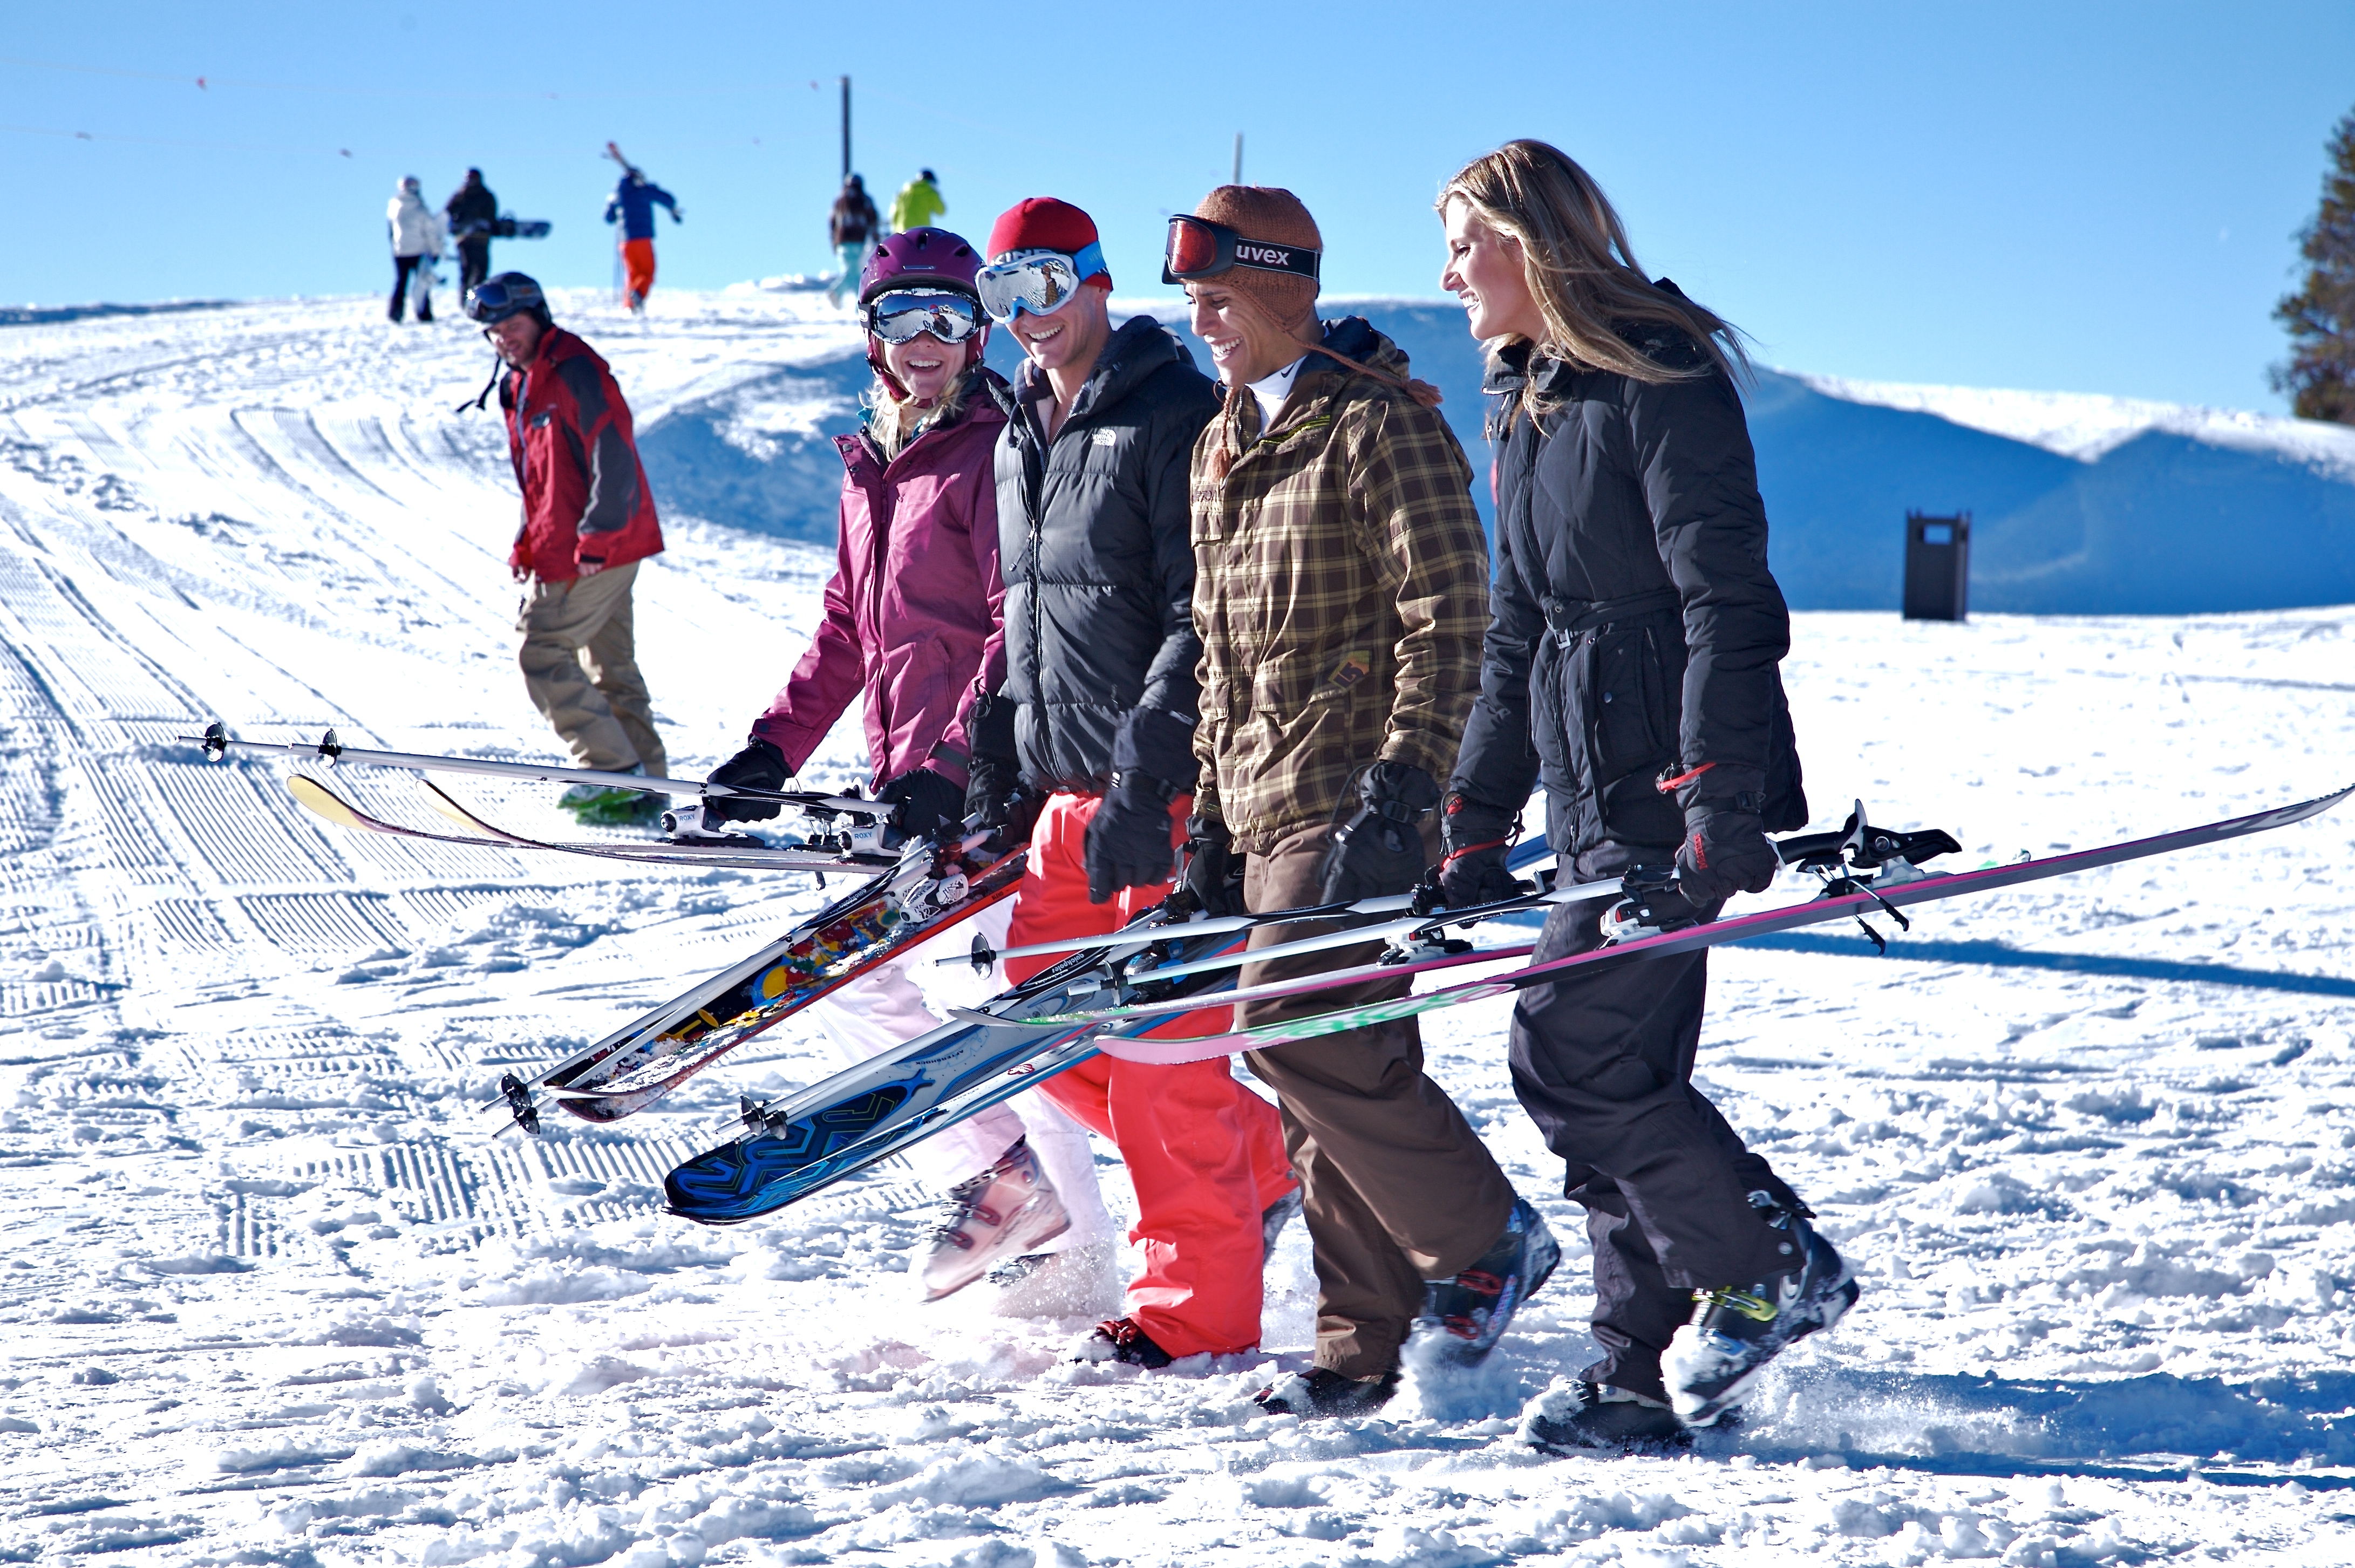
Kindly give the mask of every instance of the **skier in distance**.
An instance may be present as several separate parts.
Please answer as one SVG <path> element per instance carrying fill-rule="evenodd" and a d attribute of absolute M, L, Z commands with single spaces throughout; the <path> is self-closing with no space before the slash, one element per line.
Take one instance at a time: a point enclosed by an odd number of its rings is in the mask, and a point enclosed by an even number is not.
<path fill-rule="evenodd" d="M 973 283 L 982 260 L 964 239 L 942 229 L 918 227 L 881 241 L 866 259 L 858 295 L 873 379 L 862 432 L 836 439 L 846 470 L 839 507 L 837 571 L 826 588 L 823 620 L 788 681 L 753 725 L 746 746 L 709 775 L 717 784 L 779 791 L 821 743 L 843 711 L 861 694 L 873 786 L 911 837 L 933 834 L 964 817 L 969 710 L 1003 668 L 1002 600 L 993 453 L 1007 419 L 993 393 L 1004 385 L 982 362 L 989 325 Z M 916 1272 L 927 1301 L 945 1296 L 986 1275 L 1018 1287 L 998 1298 L 999 1309 L 1078 1315 L 1095 1310 L 1117 1250 L 1084 1134 L 1049 1102 L 1025 1094 L 914 1147 L 910 1157 L 950 1196 Z M 933 973 L 929 943 L 813 1005 L 812 1015 L 845 1061 L 860 1062 L 938 1026 L 912 975 Z M 749 821 L 778 816 L 776 805 L 719 795 L 705 802 L 711 816 Z M 1003 901 L 975 917 L 970 927 L 1002 945 L 1007 918 Z"/>
<path fill-rule="evenodd" d="M 388 233 L 395 263 L 395 280 L 388 308 L 389 318 L 397 324 L 403 319 L 404 306 L 412 293 L 416 294 L 416 318 L 421 324 L 432 321 L 430 292 L 433 261 L 442 251 L 444 237 L 441 219 L 422 202 L 418 177 L 410 175 L 400 181 L 387 207 Z"/>
<path fill-rule="evenodd" d="M 1454 761 L 1477 672 L 1486 556 L 1467 460 L 1401 351 L 1359 316 L 1320 325 L 1315 311 L 1322 240 L 1313 216 L 1289 190 L 1224 186 L 1168 228 L 1164 282 L 1182 283 L 1227 387 L 1224 406 L 1192 452 L 1193 621 L 1202 638 L 1201 722 L 1193 749 L 1201 765 L 1186 877 L 1203 902 L 1271 911 L 1404 893 L 1423 879 L 1436 846 L 1437 773 Z M 1542 1218 L 1519 1198 L 1459 1109 L 1424 1072 L 1418 1024 L 1404 1019 L 1248 1052 L 1249 1069 L 1278 1094 L 1287 1147 L 1301 1179 L 1320 1293 L 1314 1365 L 1260 1392 L 1261 1409 L 1305 1416 L 1363 1414 L 1391 1397 L 1411 1333 L 1423 1335 L 1439 1358 L 1470 1362 L 1484 1358 L 1559 1255 Z M 1412 982 L 1396 979 L 1237 1006 L 1238 1028 L 1406 995 Z M 1379 943 L 1246 964 L 1240 987 L 1374 962 Z M 1330 922 L 1256 927 L 1252 948 L 1324 934 Z"/>
<path fill-rule="evenodd" d="M 841 272 L 826 292 L 830 303 L 839 304 L 842 293 L 852 288 L 863 273 L 865 258 L 881 223 L 873 202 L 866 192 L 861 176 L 855 173 L 846 176 L 842 189 L 831 207 L 828 223 L 829 243 L 836 251 Z"/>
<path fill-rule="evenodd" d="M 930 225 L 948 210 L 941 193 L 934 170 L 922 169 L 917 177 L 907 182 L 894 197 L 889 210 L 890 229 L 902 231 Z"/>
<path fill-rule="evenodd" d="M 655 509 L 634 444 L 630 411 L 605 361 L 577 336 L 555 325 L 541 288 L 523 272 L 506 272 L 486 279 L 467 295 L 467 309 L 507 368 L 497 387 L 514 467 L 522 494 L 522 518 L 510 557 L 511 572 L 526 589 L 518 610 L 519 661 L 529 696 L 583 769 L 662 775 L 668 770 L 663 744 L 653 725 L 650 695 L 634 658 L 633 590 L 639 562 L 664 548 Z M 645 825 L 660 816 L 662 796 L 578 784 L 559 802 L 585 824 L 610 826 Z"/>
<path fill-rule="evenodd" d="M 623 229 L 620 249 L 625 270 L 625 304 L 632 313 L 642 312 L 654 283 L 655 270 L 654 208 L 658 205 L 668 209 L 675 223 L 683 221 L 683 213 L 672 195 L 648 179 L 636 166 L 626 166 L 604 210 L 604 221 L 610 225 L 619 221 Z"/>
<path fill-rule="evenodd" d="M 1766 831 L 1799 827 L 1807 817 L 1792 724 L 1776 666 L 1788 649 L 1788 611 L 1767 563 L 1767 526 L 1735 375 L 1744 363 L 1728 324 L 1636 267 L 1622 223 L 1592 176 L 1556 147 L 1524 139 L 1473 161 L 1447 182 L 1438 204 L 1450 256 L 1441 283 L 1463 301 L 1474 337 L 1498 341 L 1487 379 L 1499 477 L 1495 568 L 1480 689 L 1445 801 L 1444 891 L 1451 905 L 1507 895 L 1506 855 L 1534 782 L 1546 784 L 1550 842 L 1579 882 L 1672 863 L 1691 921 L 1713 920 L 1730 894 L 1766 889 L 1779 864 Z M 1720 1418 L 1779 1349 L 1838 1320 L 1859 1288 L 1802 1201 L 1691 1083 L 1707 987 L 1704 952 L 1531 987 L 1514 1007 L 1508 1058 L 1518 1095 L 1566 1167 L 1565 1193 L 1586 1207 L 1597 1291 L 1591 1332 L 1602 1349 L 1564 1406 L 1534 1423 L 1540 1442 L 1577 1446 L 1664 1441 Z M 1530 961 L 1543 962 L 1599 947 L 1609 899 L 1554 907 Z"/>
<path fill-rule="evenodd" d="M 481 169 L 469 167 L 460 188 L 450 197 L 444 208 L 449 233 L 454 242 L 460 261 L 460 286 L 462 303 L 472 289 L 488 276 L 492 228 L 498 216 L 496 198 L 485 183 Z"/>
<path fill-rule="evenodd" d="M 1110 326 L 1111 281 L 1092 219 L 1074 205 L 1032 197 L 997 219 L 977 283 L 984 304 L 1026 352 L 1014 389 L 996 392 L 1008 420 L 995 457 L 1006 585 L 1004 681 L 975 714 L 967 811 L 1031 842 L 1007 940 L 1013 945 L 1110 933 L 1156 904 L 1168 891 L 1194 783 L 1197 638 L 1189 611 L 1195 565 L 1188 540 L 1185 467 L 1196 435 L 1216 407 L 1215 392 L 1179 340 L 1147 315 Z M 1274 1108 L 1236 1080 L 1225 1058 L 1179 1066 L 1140 1065 L 1103 1055 L 1049 1079 L 1042 1091 L 1121 1150 L 1137 1199 L 1141 1267 L 1121 1317 L 1103 1322 L 1074 1349 L 1078 1359 L 1162 1367 L 1178 1356 L 1244 1351 L 1260 1341 L 1263 1259 L 1298 1200 Z M 1187 1016 L 1164 1032 L 1217 1032 L 1224 1008 Z M 1018 982 L 1054 960 L 1007 960 L 1003 978 Z"/>

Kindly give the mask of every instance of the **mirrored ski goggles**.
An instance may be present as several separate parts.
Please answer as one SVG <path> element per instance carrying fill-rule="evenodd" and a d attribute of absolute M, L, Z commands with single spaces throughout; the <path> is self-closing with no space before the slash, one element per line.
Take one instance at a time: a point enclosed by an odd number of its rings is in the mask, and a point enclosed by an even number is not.
<path fill-rule="evenodd" d="M 1188 215 L 1171 218 L 1167 240 L 1162 281 L 1169 285 L 1217 276 L 1240 266 L 1317 280 L 1321 252 L 1308 247 L 1280 245 L 1246 237 L 1231 227 Z"/>
<path fill-rule="evenodd" d="M 1008 323 L 1022 310 L 1038 315 L 1050 315 L 1070 303 L 1085 279 L 1107 271 L 1099 244 L 1092 242 L 1074 254 L 1045 250 L 1017 252 L 980 272 L 975 281 L 983 304 L 992 317 Z"/>
<path fill-rule="evenodd" d="M 985 324 L 980 304 L 969 295 L 936 289 L 909 289 L 888 292 L 874 298 L 863 307 L 865 330 L 888 344 L 901 345 L 928 331 L 945 344 L 962 343 L 980 331 Z"/>
<path fill-rule="evenodd" d="M 466 293 L 465 311 L 469 318 L 485 325 L 494 325 L 511 316 L 543 306 L 545 295 L 535 283 L 526 278 L 511 282 L 502 278 L 491 278 L 477 284 Z"/>

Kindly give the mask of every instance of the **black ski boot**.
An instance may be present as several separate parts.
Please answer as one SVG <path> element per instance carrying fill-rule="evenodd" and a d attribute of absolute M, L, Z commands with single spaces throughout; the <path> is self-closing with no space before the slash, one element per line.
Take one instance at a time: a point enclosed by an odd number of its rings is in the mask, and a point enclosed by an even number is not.
<path fill-rule="evenodd" d="M 1601 1449 L 1687 1446 L 1691 1437 L 1668 1403 L 1612 1386 L 1581 1381 L 1550 1390 L 1529 1403 L 1523 1414 L 1519 1440 L 1542 1451 L 1558 1454 Z"/>
<path fill-rule="evenodd" d="M 1292 1414 L 1305 1418 L 1368 1415 L 1388 1403 L 1394 1393 L 1401 1377 L 1395 1369 L 1376 1379 L 1354 1380 L 1327 1369 L 1316 1368 L 1305 1374 L 1287 1373 L 1253 1397 L 1261 1413 L 1271 1415 Z"/>
<path fill-rule="evenodd" d="M 1075 1345 L 1070 1359 L 1076 1362 L 1116 1361 L 1156 1370 L 1169 1366 L 1174 1358 L 1143 1331 L 1132 1317 L 1124 1317 L 1103 1321 Z"/>
<path fill-rule="evenodd" d="M 1503 1233 L 1485 1254 L 1452 1278 L 1426 1282 L 1424 1313 L 1414 1321 L 1415 1334 L 1440 1337 L 1442 1359 L 1465 1366 L 1478 1364 L 1492 1350 L 1521 1305 L 1545 1284 L 1560 1260 L 1560 1248 L 1541 1216 L 1526 1200 L 1516 1199 Z"/>
<path fill-rule="evenodd" d="M 1803 1264 L 1796 1271 L 1752 1285 L 1695 1291 L 1696 1311 L 1691 1321 L 1678 1328 L 1662 1357 L 1662 1371 L 1676 1414 L 1689 1427 L 1708 1426 L 1733 1408 L 1774 1357 L 1801 1338 L 1834 1327 L 1861 1293 L 1851 1271 L 1834 1248 L 1816 1233 L 1800 1213 L 1775 1206 L 1764 1192 L 1753 1192 L 1750 1201 L 1766 1213 L 1770 1223 L 1787 1232 Z"/>

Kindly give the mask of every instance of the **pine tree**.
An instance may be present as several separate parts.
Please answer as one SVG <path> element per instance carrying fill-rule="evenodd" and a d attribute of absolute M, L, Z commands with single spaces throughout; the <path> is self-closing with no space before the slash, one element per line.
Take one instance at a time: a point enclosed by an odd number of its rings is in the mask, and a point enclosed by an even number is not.
<path fill-rule="evenodd" d="M 2301 253 L 2311 267 L 2301 289 L 2279 301 L 2274 315 L 2290 334 L 2293 347 L 2288 362 L 2272 368 L 2268 377 L 2275 391 L 2293 394 L 2293 411 L 2299 417 L 2355 424 L 2355 111 L 2340 120 L 2328 146 L 2329 160 L 2319 212 L 2300 232 Z"/>

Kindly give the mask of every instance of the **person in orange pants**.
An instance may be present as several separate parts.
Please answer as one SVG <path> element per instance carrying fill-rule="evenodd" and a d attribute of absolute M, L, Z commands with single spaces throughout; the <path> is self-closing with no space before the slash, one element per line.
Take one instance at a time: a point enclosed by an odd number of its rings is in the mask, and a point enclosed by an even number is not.
<path fill-rule="evenodd" d="M 1100 1055 L 1044 1082 L 1039 1088 L 1071 1116 L 1119 1147 L 1138 1197 L 1139 1219 L 1129 1238 L 1143 1253 L 1143 1269 L 1127 1294 L 1127 1341 L 1109 1324 L 1102 1357 L 1160 1365 L 1178 1356 L 1245 1350 L 1259 1342 L 1263 1253 L 1283 1220 L 1297 1210 L 1296 1193 L 1276 1108 L 1235 1079 L 1227 1058 L 1175 1066 L 1146 1065 Z M 1151 908 L 1168 893 L 1169 883 L 1125 888 L 1103 902 L 1091 902 L 1083 858 L 1085 833 L 1103 797 L 1059 792 L 1045 804 L 1038 821 L 1006 940 L 1008 946 L 1109 933 Z M 1155 1035 L 1188 1037 L 1223 1031 L 1229 1008 L 1186 1013 Z M 1005 961 L 1005 980 L 1016 984 L 1058 961 L 1046 955 Z M 1173 852 L 1182 846 L 1191 795 L 1178 795 L 1171 804 Z"/>
<path fill-rule="evenodd" d="M 1199 766 L 1192 745 L 1200 645 L 1189 610 L 1195 573 L 1186 474 L 1194 443 L 1218 407 L 1218 392 L 1178 338 L 1147 315 L 1111 325 L 1111 275 L 1092 219 L 1069 202 L 1032 197 L 1003 214 L 993 228 L 975 291 L 1026 355 L 1012 386 L 992 389 L 1008 416 L 995 463 L 1006 603 L 998 635 L 986 651 L 967 733 L 968 816 L 1031 847 L 1010 919 L 1009 945 L 1107 933 L 1160 901 L 1171 884 Z M 1039 1086 L 1068 1114 L 1113 1141 L 1128 1165 L 1140 1211 L 1132 1237 L 1144 1257 L 1124 1316 L 1101 1325 L 1074 1350 L 1078 1359 L 1159 1367 L 1182 1355 L 1246 1351 L 1259 1342 L 1263 1253 L 1298 1200 L 1273 1106 L 1235 1079 L 1227 1061 L 1152 1067 L 1097 1059 Z M 1193 1014 L 1172 1027 L 1184 1035 L 1216 1027 Z"/>
<path fill-rule="evenodd" d="M 631 309 L 640 309 L 650 293 L 655 276 L 655 260 L 654 240 L 649 238 L 624 240 L 620 246 L 624 269 L 626 295 Z"/>

